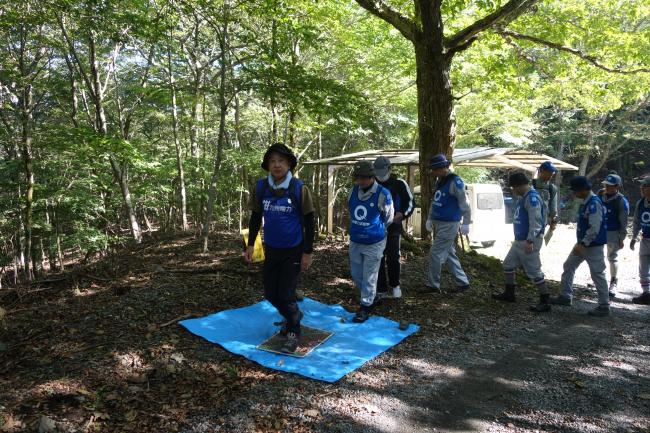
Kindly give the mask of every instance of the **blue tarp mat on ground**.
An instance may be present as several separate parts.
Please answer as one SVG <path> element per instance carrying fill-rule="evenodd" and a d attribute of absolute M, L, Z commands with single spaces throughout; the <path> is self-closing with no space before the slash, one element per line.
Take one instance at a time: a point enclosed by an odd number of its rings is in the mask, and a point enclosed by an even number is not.
<path fill-rule="evenodd" d="M 301 358 L 277 354 L 257 349 L 258 345 L 278 331 L 278 327 L 272 324 L 282 319 L 276 309 L 266 300 L 247 307 L 219 312 L 202 318 L 184 320 L 179 323 L 192 333 L 220 345 L 230 352 L 241 355 L 268 368 L 302 375 L 314 379 L 330 382 L 334 382 L 400 342 L 405 338 L 419 330 L 419 326 L 412 324 L 404 331 L 399 330 L 397 322 L 374 315 L 363 324 L 352 323 L 352 314 L 339 305 L 328 305 L 306 298 L 299 305 L 304 314 L 302 323 L 307 326 L 333 332 L 332 336 L 306 356 Z"/>

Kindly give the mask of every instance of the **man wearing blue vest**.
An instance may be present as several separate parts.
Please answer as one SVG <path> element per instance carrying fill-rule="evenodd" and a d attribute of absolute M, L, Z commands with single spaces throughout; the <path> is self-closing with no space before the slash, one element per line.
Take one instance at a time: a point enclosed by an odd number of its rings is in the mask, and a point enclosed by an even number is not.
<path fill-rule="evenodd" d="M 551 230 L 555 230 L 557 222 L 557 209 L 558 205 L 557 192 L 557 187 L 552 183 L 552 179 L 558 170 L 551 161 L 545 161 L 538 167 L 538 174 L 537 178 L 533 179 L 532 185 L 540 195 L 546 206 L 548 212 L 547 215 L 547 224 L 549 224 Z"/>
<path fill-rule="evenodd" d="M 515 240 L 503 262 L 505 281 L 505 291 L 500 294 L 491 295 L 493 299 L 506 302 L 515 302 L 515 277 L 517 268 L 521 266 L 527 275 L 537 286 L 540 298 L 540 303 L 529 308 L 535 312 L 551 312 L 550 297 L 541 266 L 540 254 L 546 222 L 546 207 L 538 192 L 530 186 L 530 181 L 524 173 L 513 173 L 509 178 L 509 184 L 514 194 L 520 198 L 516 203 L 513 218 L 513 227 Z"/>
<path fill-rule="evenodd" d="M 590 270 L 591 277 L 597 289 L 599 305 L 593 310 L 588 312 L 591 316 L 607 316 L 610 312 L 608 288 L 605 272 L 606 267 L 604 253 L 604 246 L 607 240 L 607 236 L 604 207 L 600 199 L 591 191 L 592 185 L 585 176 L 576 176 L 570 180 L 570 187 L 575 197 L 582 200 L 578 211 L 577 228 L 577 242 L 563 265 L 563 273 L 561 279 L 562 292 L 560 296 L 551 299 L 552 304 L 570 306 L 572 302 L 574 273 L 582 262 L 586 261 Z"/>
<path fill-rule="evenodd" d="M 610 298 L 614 298 L 617 287 L 618 261 L 618 253 L 624 246 L 624 241 L 627 234 L 627 230 L 629 211 L 629 203 L 626 197 L 619 192 L 622 181 L 621 177 L 613 173 L 608 175 L 602 183 L 604 187 L 598 194 L 605 207 L 606 213 L 607 239 L 607 256 L 610 266 L 610 277 L 609 294 Z"/>
<path fill-rule="evenodd" d="M 641 181 L 641 190 L 642 198 L 636 203 L 633 224 L 632 239 L 630 243 L 630 248 L 634 250 L 638 235 L 641 231 L 642 237 L 639 249 L 639 275 L 642 292 L 640 296 L 633 298 L 633 304 L 650 305 L 650 176 Z"/>
<path fill-rule="evenodd" d="M 287 337 L 281 351 L 287 353 L 294 353 L 299 345 L 301 312 L 296 301 L 296 289 L 299 273 L 311 267 L 314 235 L 314 209 L 310 191 L 301 181 L 293 176 L 292 172 L 296 167 L 297 159 L 290 149 L 281 143 L 276 143 L 268 148 L 263 158 L 262 168 L 268 172 L 268 177 L 258 180 L 255 190 L 251 192 L 251 215 L 249 223 L 249 244 L 244 253 L 244 259 L 249 263 L 253 262 L 254 242 L 264 221 L 264 239 L 265 259 L 263 267 L 263 281 L 265 297 L 285 319 L 280 334 Z"/>
<path fill-rule="evenodd" d="M 386 246 L 379 270 L 377 286 L 378 298 L 396 299 L 401 297 L 400 276 L 401 269 L 400 258 L 400 246 L 403 229 L 402 222 L 410 217 L 415 208 L 415 201 L 407 183 L 396 175 L 391 173 L 391 164 L 390 159 L 384 156 L 380 156 L 373 163 L 376 180 L 379 184 L 389 190 L 393 201 L 394 213 L 393 223 L 388 226 Z"/>
<path fill-rule="evenodd" d="M 368 161 L 362 161 L 354 165 L 352 176 L 355 182 L 348 199 L 350 218 L 350 242 L 349 251 L 351 274 L 356 286 L 360 289 L 360 307 L 352 320 L 356 323 L 363 323 L 369 318 L 375 302 L 378 273 L 386 244 L 386 232 L 393 219 L 393 208 L 392 199 L 389 191 L 376 182 L 374 169 L 372 163 Z"/>
<path fill-rule="evenodd" d="M 432 232 L 435 227 L 435 237 L 429 255 L 427 281 L 424 291 L 440 291 L 442 265 L 446 263 L 456 282 L 456 292 L 464 292 L 470 288 L 469 281 L 456 254 L 455 240 L 460 228 L 461 235 L 468 234 L 471 221 L 471 211 L 465 191 L 465 186 L 461 178 L 449 169 L 451 162 L 446 159 L 445 155 L 440 154 L 432 157 L 428 163 L 432 173 L 436 178 L 435 190 L 426 225 L 427 230 Z"/>

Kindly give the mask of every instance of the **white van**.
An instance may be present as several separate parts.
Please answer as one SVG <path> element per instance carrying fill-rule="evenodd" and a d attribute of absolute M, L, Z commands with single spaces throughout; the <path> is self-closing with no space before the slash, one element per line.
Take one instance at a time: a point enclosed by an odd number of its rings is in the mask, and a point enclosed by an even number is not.
<path fill-rule="evenodd" d="M 504 238 L 512 229 L 508 230 L 506 223 L 506 211 L 503 193 L 500 185 L 496 184 L 466 184 L 466 190 L 469 202 L 472 212 L 472 223 L 470 227 L 469 239 L 471 244 L 486 247 L 492 246 L 498 240 Z M 418 206 L 411 217 L 413 228 L 413 235 L 417 237 L 421 237 L 420 227 L 421 217 L 421 210 Z M 414 192 L 419 195 L 420 190 L 419 185 Z"/>

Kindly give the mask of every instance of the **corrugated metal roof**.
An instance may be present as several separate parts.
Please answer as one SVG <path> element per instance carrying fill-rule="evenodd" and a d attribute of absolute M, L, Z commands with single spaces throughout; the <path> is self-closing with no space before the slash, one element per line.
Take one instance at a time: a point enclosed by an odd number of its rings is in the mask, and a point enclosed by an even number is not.
<path fill-rule="evenodd" d="M 549 160 L 561 171 L 578 170 L 578 167 L 541 153 L 513 148 L 479 147 L 474 148 L 455 149 L 452 160 L 455 166 L 486 167 L 493 168 L 518 168 L 534 172 L 542 162 Z M 393 150 L 370 150 L 342 155 L 341 156 L 303 162 L 304 165 L 352 165 L 358 161 L 373 160 L 380 156 L 384 156 L 390 159 L 393 165 L 419 165 L 419 151 L 415 149 L 395 149 Z"/>

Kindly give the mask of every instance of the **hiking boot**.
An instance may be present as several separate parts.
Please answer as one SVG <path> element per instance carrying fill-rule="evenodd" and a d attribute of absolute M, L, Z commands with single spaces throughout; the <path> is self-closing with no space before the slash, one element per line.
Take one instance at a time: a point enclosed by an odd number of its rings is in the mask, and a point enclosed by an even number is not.
<path fill-rule="evenodd" d="M 528 307 L 531 311 L 539 313 L 544 312 L 551 312 L 550 295 L 546 294 L 544 295 L 540 295 L 540 299 L 539 304 Z"/>
<path fill-rule="evenodd" d="M 599 317 L 604 317 L 609 315 L 610 314 L 610 310 L 609 306 L 605 305 L 599 305 L 599 306 L 592 310 L 588 312 L 589 317 L 590 316 Z"/>
<path fill-rule="evenodd" d="M 499 301 L 506 302 L 516 302 L 515 291 L 515 285 L 513 284 L 506 284 L 505 287 L 504 292 L 500 294 L 492 294 L 492 299 Z"/>
<path fill-rule="evenodd" d="M 279 332 L 280 335 L 283 336 L 287 336 L 288 330 L 288 324 L 286 320 L 287 319 L 285 319 L 280 322 L 281 328 Z M 300 311 L 299 320 L 300 321 L 301 321 L 304 315 L 302 311 Z"/>
<path fill-rule="evenodd" d="M 617 279 L 612 279 L 609 286 L 609 297 L 610 299 L 614 299 L 616 297 L 617 283 Z"/>
<path fill-rule="evenodd" d="M 299 334 L 292 332 L 288 332 L 286 335 L 287 338 L 280 350 L 282 353 L 293 354 L 295 353 L 298 347 L 299 343 Z"/>
<path fill-rule="evenodd" d="M 561 296 L 554 297 L 550 299 L 551 304 L 555 305 L 570 306 L 572 305 L 572 299 L 568 297 L 560 295 Z"/>
<path fill-rule="evenodd" d="M 399 299 L 402 295 L 401 289 L 399 285 L 395 287 L 390 289 L 389 290 L 385 295 L 385 299 Z"/>
<path fill-rule="evenodd" d="M 471 289 L 471 287 L 468 283 L 467 285 L 457 286 L 455 292 L 456 293 L 462 293 L 466 292 Z"/>
<path fill-rule="evenodd" d="M 370 316 L 370 308 L 362 305 L 356 313 L 352 320 L 355 323 L 362 323 L 366 321 Z"/>
<path fill-rule="evenodd" d="M 640 295 L 641 296 L 635 297 L 632 300 L 633 304 L 650 305 L 650 292 L 645 292 Z"/>

